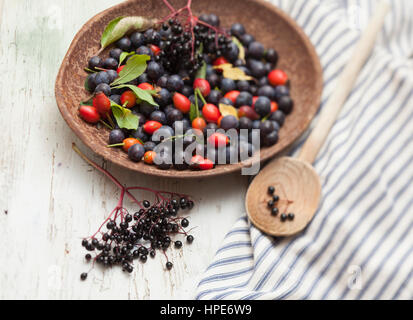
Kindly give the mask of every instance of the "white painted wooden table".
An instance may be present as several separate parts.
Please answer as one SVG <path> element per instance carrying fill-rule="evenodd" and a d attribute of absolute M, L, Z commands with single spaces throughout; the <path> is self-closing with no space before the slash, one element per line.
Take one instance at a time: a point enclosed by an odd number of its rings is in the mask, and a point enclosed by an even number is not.
<path fill-rule="evenodd" d="M 164 272 L 165 258 L 159 256 L 134 272 L 132 276 L 123 274 L 119 269 L 103 271 L 96 269 L 85 283 L 79 280 L 80 273 L 88 270 L 88 266 L 83 260 L 85 252 L 80 245 L 82 238 L 93 233 L 117 202 L 116 187 L 102 175 L 89 167 L 71 149 L 72 142 L 76 142 L 94 160 L 103 163 L 87 150 L 69 129 L 59 113 L 54 96 L 54 82 L 60 63 L 74 35 L 88 19 L 97 13 L 122 1 L 116 0 L 85 1 L 81 0 L 0 0 L 0 71 L 2 82 L 0 89 L 0 139 L 1 143 L 0 166 L 0 299 L 171 299 L 192 298 L 198 279 L 211 260 L 228 230 L 244 212 L 244 200 L 248 179 L 237 175 L 196 181 L 161 180 L 126 171 L 110 164 L 106 165 L 108 169 L 125 184 L 144 186 L 192 194 L 199 205 L 191 213 L 191 224 L 198 227 L 194 232 L 196 242 L 180 251 L 173 251 L 170 255 L 176 267 L 170 272 Z"/>

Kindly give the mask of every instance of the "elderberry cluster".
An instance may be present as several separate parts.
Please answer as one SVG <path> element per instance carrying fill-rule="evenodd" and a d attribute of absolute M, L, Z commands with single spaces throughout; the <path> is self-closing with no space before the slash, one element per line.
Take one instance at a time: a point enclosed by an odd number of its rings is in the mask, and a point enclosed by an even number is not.
<path fill-rule="evenodd" d="M 185 78 L 193 77 L 202 66 L 207 56 L 210 59 L 215 59 L 223 55 L 232 54 L 233 48 L 231 39 L 222 34 L 218 34 L 216 30 L 212 29 L 198 23 L 191 31 L 189 26 L 182 25 L 180 21 L 176 19 L 172 19 L 163 24 L 159 34 L 161 38 L 160 45 L 162 52 L 154 59 L 161 63 L 166 71 L 175 74 L 179 74 Z M 219 27 L 219 21 L 218 16 L 214 27 Z M 203 48 L 203 52 L 199 52 L 199 48 Z M 239 50 L 234 53 L 238 54 Z M 202 21 L 202 17 L 199 19 Z M 188 74 L 183 74 L 185 72 Z"/>
<path fill-rule="evenodd" d="M 146 263 L 149 257 L 155 258 L 157 250 L 161 250 L 166 256 L 166 252 L 172 245 L 177 249 L 182 248 L 183 244 L 180 240 L 173 242 L 172 237 L 179 234 L 185 235 L 187 243 L 191 244 L 195 238 L 184 230 L 189 227 L 189 221 L 185 218 L 178 217 L 178 213 L 182 210 L 191 210 L 195 205 L 193 201 L 183 197 L 179 199 L 175 199 L 158 203 L 152 205 L 146 199 L 143 203 L 144 208 L 132 215 L 128 213 L 116 215 L 114 219 L 108 221 L 106 225 L 107 232 L 98 233 L 101 235 L 82 240 L 82 246 L 91 253 L 86 254 L 85 259 L 106 267 L 110 267 L 118 265 L 122 267 L 125 272 L 132 273 L 134 269 L 132 265 L 134 260 L 138 260 L 142 263 Z M 166 265 L 167 270 L 173 269 L 173 265 L 169 260 Z M 82 273 L 81 279 L 86 281 L 87 273 Z M 92 257 L 92 252 L 96 254 Z"/>

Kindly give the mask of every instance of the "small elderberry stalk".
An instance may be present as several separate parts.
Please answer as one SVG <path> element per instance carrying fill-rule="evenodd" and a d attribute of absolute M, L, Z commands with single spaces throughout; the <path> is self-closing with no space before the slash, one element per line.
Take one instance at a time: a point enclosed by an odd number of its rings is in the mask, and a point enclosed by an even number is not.
<path fill-rule="evenodd" d="M 94 235 L 82 240 L 82 245 L 88 252 L 85 257 L 85 261 L 99 264 L 104 267 L 121 266 L 124 272 L 133 273 L 133 261 L 138 260 L 142 263 L 146 263 L 149 256 L 155 259 L 157 250 L 161 250 L 167 259 L 166 269 L 171 270 L 173 266 L 165 252 L 171 247 L 180 250 L 184 244 L 179 240 L 173 242 L 172 238 L 179 235 L 185 236 L 188 244 L 194 242 L 194 237 L 185 230 L 190 224 L 188 219 L 178 216 L 180 212 L 193 209 L 195 204 L 187 195 L 163 191 L 157 191 L 142 187 L 125 187 L 107 171 L 86 157 L 74 144 L 73 149 L 88 163 L 104 174 L 115 183 L 121 191 L 120 199 L 116 207 Z M 131 191 L 138 191 L 151 192 L 155 196 L 153 201 L 148 200 L 138 201 Z M 137 207 L 135 214 L 131 214 L 123 205 L 125 195 L 129 197 Z M 82 273 L 81 280 L 87 280 L 87 273 Z"/>

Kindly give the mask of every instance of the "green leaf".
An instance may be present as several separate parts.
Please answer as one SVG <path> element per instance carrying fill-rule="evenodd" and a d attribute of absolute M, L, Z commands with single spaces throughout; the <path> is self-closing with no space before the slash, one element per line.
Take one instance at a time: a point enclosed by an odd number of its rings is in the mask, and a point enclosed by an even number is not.
<path fill-rule="evenodd" d="M 205 61 L 203 61 L 202 67 L 198 70 L 196 74 L 195 79 L 199 78 L 202 79 L 206 79 L 207 65 Z M 197 54 L 203 54 L 204 50 L 204 47 L 202 42 L 201 44 L 198 50 L 197 49 Z"/>
<path fill-rule="evenodd" d="M 91 92 L 88 81 L 89 77 L 90 76 L 87 76 L 85 81 L 84 86 L 87 91 Z"/>
<path fill-rule="evenodd" d="M 125 36 L 128 33 L 132 31 L 143 31 L 155 26 L 159 21 L 155 19 L 148 19 L 144 17 L 138 16 L 132 16 L 130 17 L 119 17 L 111 21 L 106 28 L 102 35 L 101 42 L 102 49 L 106 48 L 106 47 Z"/>
<path fill-rule="evenodd" d="M 80 105 L 83 106 L 93 106 L 93 97 L 89 99 L 89 100 L 81 102 Z"/>
<path fill-rule="evenodd" d="M 194 119 L 198 118 L 199 112 L 198 106 L 197 108 L 194 104 L 191 104 L 190 112 L 189 115 L 191 123 Z"/>
<path fill-rule="evenodd" d="M 117 17 L 117 18 L 111 21 L 105 29 L 102 35 L 101 40 L 101 44 L 102 48 L 104 48 L 108 46 L 109 44 L 113 43 L 111 39 L 113 39 L 113 32 L 115 28 L 118 24 L 124 17 L 120 16 L 122 17 Z"/>
<path fill-rule="evenodd" d="M 138 99 L 139 98 L 141 100 L 146 102 L 154 106 L 159 106 L 154 100 L 152 95 L 157 93 L 156 92 L 155 90 L 144 90 L 136 86 L 132 85 L 120 85 L 113 88 L 117 89 L 128 88 L 134 92 Z"/>
<path fill-rule="evenodd" d="M 117 123 L 120 128 L 130 130 L 137 130 L 139 126 L 139 118 L 137 115 L 133 114 L 131 110 L 123 107 L 111 101 L 112 111 Z"/>
<path fill-rule="evenodd" d="M 123 62 L 126 58 L 135 54 L 135 52 L 129 52 L 131 53 L 126 52 L 122 52 L 122 54 L 120 56 L 119 66 L 121 66 Z"/>
<path fill-rule="evenodd" d="M 134 55 L 127 61 L 126 65 L 123 69 L 119 74 L 119 77 L 110 85 L 115 86 L 125 84 L 137 78 L 144 73 L 147 67 L 147 61 L 150 60 L 150 56 L 146 55 Z"/>
<path fill-rule="evenodd" d="M 195 104 L 191 104 L 190 112 L 189 114 L 190 120 L 191 122 L 197 118 L 201 117 L 200 114 L 198 100 L 198 96 L 196 92 L 195 97 Z"/>
<path fill-rule="evenodd" d="M 212 67 L 215 69 L 219 69 L 223 70 L 223 74 L 224 78 L 228 78 L 233 80 L 235 81 L 244 80 L 249 81 L 254 79 L 250 76 L 246 75 L 244 71 L 240 69 L 233 66 L 232 64 L 228 63 L 229 64 L 225 64 L 218 66 Z"/>
<path fill-rule="evenodd" d="M 245 54 L 245 49 L 243 45 L 236 37 L 232 37 L 233 42 L 236 44 L 239 49 L 239 59 L 240 59 L 244 62 L 245 62 L 246 52 Z"/>
<path fill-rule="evenodd" d="M 207 65 L 205 61 L 204 61 L 201 68 L 197 71 L 195 78 L 196 79 L 206 79 L 207 67 Z"/>

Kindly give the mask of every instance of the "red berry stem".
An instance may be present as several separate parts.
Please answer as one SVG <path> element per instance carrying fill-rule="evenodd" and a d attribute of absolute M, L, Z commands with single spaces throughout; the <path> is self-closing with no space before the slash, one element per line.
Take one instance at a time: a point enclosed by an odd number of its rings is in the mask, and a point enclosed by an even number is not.
<path fill-rule="evenodd" d="M 199 20 L 196 16 L 194 16 L 191 8 L 192 4 L 192 0 L 188 0 L 187 5 L 182 8 L 177 10 L 170 4 L 168 0 L 163 0 L 164 4 L 170 9 L 171 13 L 161 20 L 160 24 L 164 23 L 170 19 L 177 18 L 183 13 L 186 12 L 186 15 L 183 17 L 187 17 L 186 26 L 187 26 L 187 30 L 191 33 L 192 37 L 192 42 L 191 40 L 192 48 L 192 60 L 195 56 L 195 34 L 194 29 L 197 24 L 201 25 L 215 32 L 215 36 L 216 44 L 218 44 L 218 36 L 221 34 L 229 38 L 229 34 L 223 29 L 215 27 L 209 24 Z"/>

